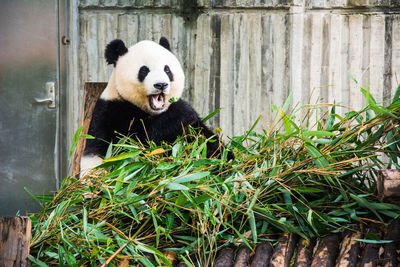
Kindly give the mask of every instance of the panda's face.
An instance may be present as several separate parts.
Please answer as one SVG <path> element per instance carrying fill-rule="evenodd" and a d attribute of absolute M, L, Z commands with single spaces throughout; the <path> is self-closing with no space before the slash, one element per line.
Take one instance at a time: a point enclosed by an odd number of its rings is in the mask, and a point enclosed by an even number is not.
<path fill-rule="evenodd" d="M 179 98 L 182 94 L 184 86 L 184 74 L 181 65 L 175 56 L 165 48 L 155 42 L 149 41 L 141 41 L 128 49 L 126 53 L 118 58 L 115 69 L 115 81 L 118 94 L 124 99 L 134 104 L 150 115 L 157 115 L 167 110 L 170 104 L 170 98 Z"/>

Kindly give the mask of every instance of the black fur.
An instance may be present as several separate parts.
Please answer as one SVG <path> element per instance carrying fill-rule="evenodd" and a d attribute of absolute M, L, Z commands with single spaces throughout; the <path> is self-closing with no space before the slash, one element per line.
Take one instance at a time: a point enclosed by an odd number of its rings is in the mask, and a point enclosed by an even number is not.
<path fill-rule="evenodd" d="M 183 135 L 190 125 L 200 130 L 203 135 L 207 138 L 214 136 L 215 142 L 207 142 L 207 157 L 220 156 L 221 150 L 221 143 L 211 130 L 205 126 L 193 108 L 187 102 L 180 100 L 171 104 L 167 111 L 156 116 L 150 116 L 134 105 L 127 101 L 108 101 L 99 99 L 96 104 L 94 109 L 91 123 L 89 129 L 88 134 L 97 137 L 94 139 L 88 139 L 84 151 L 84 155 L 98 155 L 103 156 L 105 155 L 110 142 L 117 143 L 119 135 L 117 133 L 127 136 L 133 135 L 140 141 L 144 143 L 149 139 L 159 145 L 163 141 L 171 143 L 175 141 L 177 137 Z M 233 154 L 229 152 L 228 159 L 233 159 Z"/>
<path fill-rule="evenodd" d="M 168 50 L 171 51 L 170 45 L 168 39 L 164 37 L 161 37 L 159 43 L 159 44 Z"/>
<path fill-rule="evenodd" d="M 148 67 L 146 66 L 142 66 L 139 70 L 138 76 L 138 80 L 141 82 L 143 82 L 146 77 L 150 71 Z"/>
<path fill-rule="evenodd" d="M 106 46 L 105 55 L 105 57 L 108 64 L 113 64 L 114 66 L 114 68 L 119 57 L 123 55 L 128 52 L 128 50 L 123 41 L 118 39 L 116 39 L 112 41 Z"/>
<path fill-rule="evenodd" d="M 173 74 L 170 69 L 168 65 L 165 65 L 164 70 L 164 71 L 167 75 L 168 76 L 170 81 L 172 82 L 174 79 Z"/>

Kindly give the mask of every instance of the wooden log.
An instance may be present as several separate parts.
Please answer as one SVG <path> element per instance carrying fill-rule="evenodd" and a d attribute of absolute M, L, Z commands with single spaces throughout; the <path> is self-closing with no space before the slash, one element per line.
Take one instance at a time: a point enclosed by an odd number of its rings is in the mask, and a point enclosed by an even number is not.
<path fill-rule="evenodd" d="M 352 232 L 348 231 L 345 235 L 340 245 L 340 250 L 339 255 L 336 262 L 336 267 L 352 267 L 357 265 L 359 252 L 360 252 L 360 246 L 359 242 L 354 240 L 355 239 L 361 239 L 362 235 L 361 232 Z"/>
<path fill-rule="evenodd" d="M 394 242 L 385 244 L 384 247 L 383 261 L 381 266 L 384 267 L 395 267 L 399 266 L 397 249 L 399 249 L 400 241 L 400 218 L 391 221 L 388 227 L 387 236 L 386 234 L 385 240 L 394 240 L 392 241 Z"/>
<path fill-rule="evenodd" d="M 246 267 L 248 264 L 251 252 L 251 250 L 248 246 L 244 245 L 241 245 L 239 248 L 238 252 L 237 252 L 234 264 L 234 267 Z"/>
<path fill-rule="evenodd" d="M 270 243 L 265 242 L 257 245 L 256 248 L 250 267 L 267 267 L 270 261 L 270 257 L 271 259 L 273 249 Z"/>
<path fill-rule="evenodd" d="M 0 218 L 0 266 L 23 266 L 21 267 L 28 266 L 28 260 L 30 244 L 31 228 L 31 222 L 28 217 L 24 216 L 25 217 L 6 217 Z"/>
<path fill-rule="evenodd" d="M 361 256 L 361 259 L 359 267 L 376 267 L 378 263 L 379 257 L 379 250 L 381 246 L 382 245 L 376 244 L 366 244 L 364 248 L 363 252 Z M 368 234 L 372 234 L 378 236 L 380 239 L 381 235 L 381 232 L 378 225 L 373 225 L 365 232 Z"/>
<path fill-rule="evenodd" d="M 228 247 L 227 247 L 223 249 L 222 249 L 219 254 L 214 264 L 215 267 L 229 267 L 233 265 L 234 254 L 234 250 L 232 248 Z"/>
<path fill-rule="evenodd" d="M 312 260 L 313 250 L 315 246 L 316 242 L 315 238 L 307 240 L 302 238 L 298 243 L 297 252 L 295 260 L 294 266 L 299 267 L 306 267 L 310 266 Z"/>
<path fill-rule="evenodd" d="M 317 248 L 312 261 L 311 266 L 316 267 L 322 266 L 327 267 L 331 267 L 335 266 L 335 262 L 338 254 L 339 252 L 339 237 L 337 234 L 333 234 L 327 236 L 318 242 Z"/>
<path fill-rule="evenodd" d="M 80 125 L 84 127 L 82 134 L 87 134 L 88 130 L 91 120 L 93 110 L 97 101 L 101 94 L 104 90 L 108 83 L 100 82 L 89 82 L 85 84 L 83 98 L 83 105 L 81 113 L 80 121 Z M 73 177 L 79 177 L 80 167 L 80 160 L 87 140 L 81 138 L 78 142 L 75 151 L 73 159 Z"/>
<path fill-rule="evenodd" d="M 290 265 L 290 261 L 292 257 L 298 238 L 296 235 L 284 233 L 279 242 L 275 248 L 272 256 L 270 262 L 270 267 L 285 267 Z"/>
<path fill-rule="evenodd" d="M 381 199 L 397 201 L 400 200 L 400 170 L 396 169 L 391 169 L 393 170 L 379 170 L 378 173 L 377 186 L 378 194 L 381 198 Z"/>

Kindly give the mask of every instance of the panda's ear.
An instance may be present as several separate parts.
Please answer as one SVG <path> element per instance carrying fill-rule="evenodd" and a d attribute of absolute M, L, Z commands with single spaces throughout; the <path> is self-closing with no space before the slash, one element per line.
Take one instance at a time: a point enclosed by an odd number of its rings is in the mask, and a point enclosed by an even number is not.
<path fill-rule="evenodd" d="M 164 37 L 161 37 L 159 43 L 159 44 L 168 50 L 171 51 L 170 45 L 168 39 Z"/>
<path fill-rule="evenodd" d="M 123 41 L 118 39 L 116 39 L 112 41 L 106 46 L 105 53 L 105 57 L 108 64 L 112 64 L 115 66 L 118 59 L 121 56 L 128 52 L 128 50 Z"/>

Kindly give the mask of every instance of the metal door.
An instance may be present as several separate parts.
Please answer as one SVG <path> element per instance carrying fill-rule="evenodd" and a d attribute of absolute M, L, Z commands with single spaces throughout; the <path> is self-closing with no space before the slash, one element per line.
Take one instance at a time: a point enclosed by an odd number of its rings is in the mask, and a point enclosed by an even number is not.
<path fill-rule="evenodd" d="M 59 139 L 63 124 L 60 106 L 64 95 L 61 91 L 63 82 L 63 52 L 60 48 L 60 26 L 63 18 L 60 11 L 65 10 L 58 0 L 37 0 L 33 1 L 15 0 L 0 0 L 0 7 L 0 216 L 14 216 L 18 213 L 22 215 L 37 210 L 39 206 L 34 200 L 30 199 L 24 188 L 25 187 L 35 194 L 46 194 L 54 192 L 57 188 L 61 170 L 60 158 L 63 148 Z"/>

